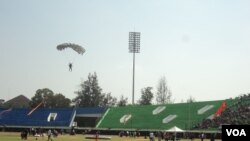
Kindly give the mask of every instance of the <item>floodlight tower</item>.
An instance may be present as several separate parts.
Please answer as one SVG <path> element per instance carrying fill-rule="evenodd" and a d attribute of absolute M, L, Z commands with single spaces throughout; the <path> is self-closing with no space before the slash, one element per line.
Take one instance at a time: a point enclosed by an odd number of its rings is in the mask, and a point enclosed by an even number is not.
<path fill-rule="evenodd" d="M 132 53 L 133 53 L 133 73 L 132 88 L 132 105 L 134 105 L 134 88 L 135 72 L 135 53 L 139 53 L 140 51 L 140 32 L 129 32 L 129 52 Z"/>

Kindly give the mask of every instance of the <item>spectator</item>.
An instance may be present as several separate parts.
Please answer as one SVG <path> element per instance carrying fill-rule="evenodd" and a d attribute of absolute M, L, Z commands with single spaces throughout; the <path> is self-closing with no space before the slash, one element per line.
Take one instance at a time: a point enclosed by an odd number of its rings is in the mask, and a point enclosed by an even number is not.
<path fill-rule="evenodd" d="M 48 133 L 48 141 L 53 141 L 52 138 L 52 132 L 49 128 Z"/>

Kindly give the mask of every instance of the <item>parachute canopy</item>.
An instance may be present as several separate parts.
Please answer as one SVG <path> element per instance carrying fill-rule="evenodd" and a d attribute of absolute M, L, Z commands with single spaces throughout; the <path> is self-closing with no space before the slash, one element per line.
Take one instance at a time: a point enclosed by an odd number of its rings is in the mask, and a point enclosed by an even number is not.
<path fill-rule="evenodd" d="M 86 51 L 85 50 L 82 46 L 72 43 L 65 43 L 58 45 L 57 48 L 59 51 L 63 50 L 67 48 L 71 48 L 72 49 L 78 53 L 82 55 L 84 55 L 82 54 Z"/>

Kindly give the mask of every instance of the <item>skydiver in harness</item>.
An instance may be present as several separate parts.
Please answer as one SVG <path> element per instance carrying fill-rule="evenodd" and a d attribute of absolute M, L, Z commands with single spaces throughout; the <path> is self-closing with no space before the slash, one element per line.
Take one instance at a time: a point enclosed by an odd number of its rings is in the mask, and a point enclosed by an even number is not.
<path fill-rule="evenodd" d="M 72 71 L 73 64 L 71 63 L 69 63 L 69 71 Z"/>

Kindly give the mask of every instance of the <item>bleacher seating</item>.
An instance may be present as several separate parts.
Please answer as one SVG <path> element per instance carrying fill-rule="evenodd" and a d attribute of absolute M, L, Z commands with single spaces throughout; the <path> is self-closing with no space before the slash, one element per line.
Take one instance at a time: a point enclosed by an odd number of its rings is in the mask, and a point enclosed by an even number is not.
<path fill-rule="evenodd" d="M 196 102 L 192 103 L 182 103 L 172 104 L 160 105 L 138 106 L 114 107 L 107 110 L 103 117 L 99 122 L 96 127 L 98 128 L 121 129 L 138 129 L 142 130 L 153 129 L 168 129 L 174 126 L 178 127 L 185 130 L 191 129 L 194 125 L 206 118 L 211 117 L 218 109 L 221 105 L 223 101 L 226 101 L 227 105 L 233 104 L 232 100 L 221 100 L 219 101 Z M 157 113 L 157 109 L 162 110 Z M 165 109 L 161 108 L 165 105 Z M 128 119 L 125 117 L 131 117 Z"/>
<path fill-rule="evenodd" d="M 201 123 L 206 119 L 211 119 L 216 112 L 225 100 L 227 107 L 232 109 L 229 111 L 240 111 L 237 109 L 249 110 L 248 106 L 242 108 L 242 104 L 249 104 L 250 98 L 249 100 L 250 95 L 248 95 L 247 99 L 233 99 L 213 101 L 200 102 L 186 103 L 182 103 L 159 105 L 152 105 L 140 106 L 138 105 L 122 107 L 112 107 L 108 109 L 103 108 L 99 107 L 81 108 L 61 108 L 57 109 L 45 108 L 39 108 L 32 113 L 29 117 L 28 114 L 31 109 L 12 109 L 7 112 L 2 112 L 7 109 L 0 109 L 0 119 L 0 124 L 9 127 L 55 127 L 69 127 L 73 121 L 77 122 L 80 127 L 92 127 L 108 129 L 137 129 L 141 130 L 156 129 L 156 130 L 163 129 L 161 130 L 172 128 L 170 127 L 176 126 L 184 130 L 189 130 L 198 125 L 203 125 L 199 123 Z M 241 120 L 242 117 L 249 117 L 242 114 L 234 113 L 241 118 L 236 118 L 237 122 L 245 123 L 246 120 L 242 121 Z M 49 117 L 51 115 L 56 116 L 55 120 Z M 212 127 L 216 127 L 213 125 L 218 122 L 213 122 Z M 227 110 L 225 110 L 225 113 L 228 113 Z M 211 120 L 205 120 L 208 121 L 213 121 Z"/>
<path fill-rule="evenodd" d="M 250 114 L 250 94 L 246 94 L 235 98 L 234 102 L 229 106 L 225 110 L 221 115 L 213 119 L 205 119 L 201 122 L 196 125 L 195 125 L 194 129 L 214 129 L 212 128 L 216 129 L 220 128 L 220 126 L 224 124 L 241 125 L 249 125 L 250 123 L 250 118 L 249 120 Z"/>
<path fill-rule="evenodd" d="M 27 115 L 30 110 L 31 109 L 12 109 L 12 110 L 1 115 L 0 116 L 0 124 L 7 126 L 38 126 L 42 127 L 47 126 L 52 127 L 50 126 L 66 127 L 70 126 L 71 121 L 73 117 L 73 114 L 74 110 L 72 109 L 66 108 L 68 109 L 54 109 L 40 108 L 36 110 L 30 115 Z M 57 115 L 56 119 L 52 121 L 48 121 L 48 117 L 50 114 L 51 113 L 57 113 Z"/>

